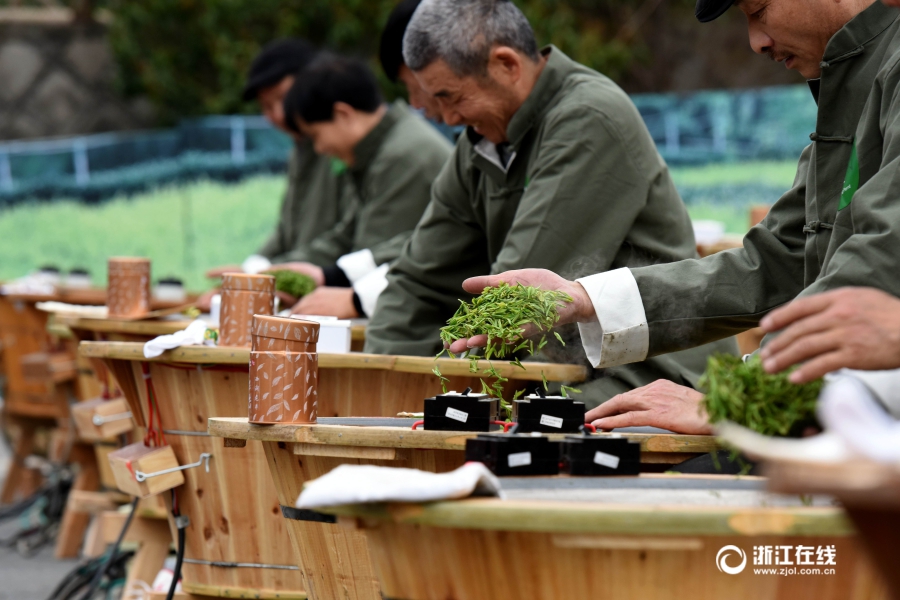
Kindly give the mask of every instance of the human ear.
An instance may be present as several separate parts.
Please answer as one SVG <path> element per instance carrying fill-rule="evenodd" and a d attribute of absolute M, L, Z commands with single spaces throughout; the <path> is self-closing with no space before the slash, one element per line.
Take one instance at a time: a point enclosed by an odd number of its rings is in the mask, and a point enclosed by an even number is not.
<path fill-rule="evenodd" d="M 504 46 L 497 46 L 491 50 L 488 66 L 488 72 L 494 79 L 502 83 L 509 84 L 517 82 L 521 76 L 522 70 L 522 58 L 520 54 L 511 48 Z"/>

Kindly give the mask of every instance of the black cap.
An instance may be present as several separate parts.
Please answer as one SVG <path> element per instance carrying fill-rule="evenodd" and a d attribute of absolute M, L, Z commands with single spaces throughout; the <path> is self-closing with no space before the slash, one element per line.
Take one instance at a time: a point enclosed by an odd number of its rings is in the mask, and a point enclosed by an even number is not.
<path fill-rule="evenodd" d="M 397 83 L 400 67 L 405 64 L 402 53 L 403 47 L 403 38 L 407 27 L 415 11 L 422 0 L 403 0 L 391 13 L 381 36 L 379 57 L 384 72 L 392 82 Z"/>
<path fill-rule="evenodd" d="M 276 84 L 287 76 L 296 74 L 307 66 L 316 55 L 317 51 L 315 47 L 305 40 L 290 38 L 273 41 L 266 45 L 254 59 L 249 70 L 242 94 L 243 101 L 248 101 L 254 99 L 262 89 Z"/>
<path fill-rule="evenodd" d="M 697 0 L 695 14 L 698 20 L 703 23 L 708 23 L 718 18 L 726 12 L 733 4 L 735 0 Z"/>

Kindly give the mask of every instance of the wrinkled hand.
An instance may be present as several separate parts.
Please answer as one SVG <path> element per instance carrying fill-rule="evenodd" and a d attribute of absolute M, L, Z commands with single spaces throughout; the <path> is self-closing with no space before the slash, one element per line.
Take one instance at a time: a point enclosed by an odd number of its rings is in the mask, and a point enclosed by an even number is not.
<path fill-rule="evenodd" d="M 298 298 L 292 295 L 285 292 L 276 290 L 275 294 L 279 302 L 279 306 L 282 310 L 287 307 L 292 307 L 298 302 Z"/>
<path fill-rule="evenodd" d="M 702 407 L 703 394 L 695 390 L 674 383 L 668 380 L 658 380 L 648 385 L 617 396 L 586 413 L 585 421 L 591 423 L 598 429 L 609 430 L 624 427 L 651 426 L 665 429 L 678 433 L 704 435 L 712 434 L 712 429 L 708 421 L 708 417 Z"/>
<path fill-rule="evenodd" d="M 540 269 L 525 269 L 506 272 L 498 275 L 469 278 L 463 282 L 463 287 L 467 292 L 478 294 L 488 287 L 497 287 L 500 283 L 521 284 L 525 286 L 538 287 L 544 290 L 560 291 L 569 295 L 574 301 L 562 303 L 558 307 L 560 318 L 558 325 L 574 322 L 589 322 L 595 318 L 594 308 L 587 293 L 579 283 L 567 280 L 548 270 Z M 487 343 L 487 336 L 479 335 L 471 338 L 456 340 L 450 347 L 450 351 L 457 355 L 471 348 L 484 347 Z M 523 338 L 537 333 L 531 325 L 523 327 Z"/>
<path fill-rule="evenodd" d="M 324 286 L 325 282 L 323 269 L 316 265 L 305 262 L 292 262 L 274 265 L 265 272 L 270 273 L 280 270 L 288 270 L 303 274 L 312 278 L 318 287 Z"/>
<path fill-rule="evenodd" d="M 805 383 L 841 368 L 875 370 L 900 368 L 900 300 L 879 290 L 868 288 L 852 288 L 848 287 L 796 300 L 766 316 L 760 324 L 767 333 L 781 331 L 780 335 L 765 346 L 761 352 L 764 368 L 771 373 L 779 372 L 799 363 L 804 363 L 789 376 L 792 383 Z"/>
<path fill-rule="evenodd" d="M 220 278 L 227 273 L 243 273 L 243 268 L 239 265 L 226 265 L 209 269 L 205 274 L 206 277 L 210 279 L 215 279 Z"/>
<path fill-rule="evenodd" d="M 337 287 L 320 287 L 300 300 L 291 310 L 291 314 L 300 314 L 324 316 L 333 316 L 343 319 L 357 318 L 360 316 L 355 309 L 353 301 L 353 289 Z"/>

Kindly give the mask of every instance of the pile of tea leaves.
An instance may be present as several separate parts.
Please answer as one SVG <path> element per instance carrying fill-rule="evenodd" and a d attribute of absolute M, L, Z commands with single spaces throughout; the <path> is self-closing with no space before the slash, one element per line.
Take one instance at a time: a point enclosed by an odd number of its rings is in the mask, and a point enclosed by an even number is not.
<path fill-rule="evenodd" d="M 307 275 L 289 270 L 283 269 L 267 273 L 275 277 L 275 281 L 276 290 L 290 295 L 296 298 L 300 298 L 309 294 L 316 289 L 317 285 L 313 279 Z"/>
<path fill-rule="evenodd" d="M 484 350 L 484 360 L 513 358 L 509 363 L 522 369 L 526 368 L 515 355 L 522 350 L 531 356 L 547 344 L 546 336 L 559 320 L 558 308 L 560 304 L 573 301 L 569 295 L 558 291 L 549 291 L 534 287 L 501 283 L 498 287 L 487 288 L 469 303 L 463 301 L 455 314 L 441 330 L 441 340 L 449 345 L 457 340 L 469 338 L 479 335 L 488 335 L 488 340 Z M 489 361 L 489 368 L 483 371 L 484 375 L 494 378 L 490 386 L 482 379 L 482 393 L 499 398 L 504 409 L 510 411 L 510 405 L 503 397 L 503 384 L 508 381 Z M 522 328 L 526 325 L 532 325 L 542 334 L 536 344 L 534 337 L 526 339 L 522 334 Z M 478 356 L 469 354 L 470 372 L 478 374 Z M 578 389 L 562 386 L 562 393 L 581 393 Z M 440 378 L 446 392 L 446 380 L 435 366 L 434 373 Z M 553 332 L 561 344 L 566 345 L 560 335 Z M 524 393 L 520 390 L 513 396 L 514 401 Z M 437 357 L 450 352 L 445 349 Z M 544 377 L 544 388 L 549 387 Z"/>
<path fill-rule="evenodd" d="M 559 321 L 558 306 L 564 302 L 572 302 L 572 298 L 563 292 L 542 290 L 536 287 L 502 283 L 496 287 L 486 289 L 469 303 L 463 301 L 455 314 L 441 330 L 441 339 L 448 344 L 460 339 L 486 334 L 488 338 L 484 359 L 505 358 L 525 348 L 532 354 L 546 345 L 546 333 L 542 335 L 536 347 L 533 339 L 523 339 L 521 330 L 524 325 L 532 324 L 541 332 L 548 332 Z M 561 343 L 562 338 L 554 332 Z"/>
<path fill-rule="evenodd" d="M 714 355 L 709 358 L 707 369 L 699 383 L 700 387 L 708 390 L 703 403 L 711 423 L 728 420 L 767 436 L 797 434 L 796 426 L 814 422 L 817 399 L 824 383 L 821 379 L 804 384 L 793 384 L 788 379 L 790 371 L 774 374 L 766 373 L 759 357 L 755 356 L 745 362 L 740 357 L 729 355 Z"/>

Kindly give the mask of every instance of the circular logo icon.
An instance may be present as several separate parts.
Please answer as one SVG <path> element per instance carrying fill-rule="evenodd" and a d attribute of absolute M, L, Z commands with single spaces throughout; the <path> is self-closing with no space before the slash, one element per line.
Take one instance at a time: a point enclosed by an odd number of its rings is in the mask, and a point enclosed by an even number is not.
<path fill-rule="evenodd" d="M 732 545 L 728 545 L 721 548 L 717 553 L 716 562 L 717 566 L 720 571 L 730 575 L 740 574 L 745 569 L 747 562 L 747 558 L 745 552 L 739 547 Z M 741 562 L 735 566 L 730 566 L 727 561 L 733 554 L 740 558 Z"/>

